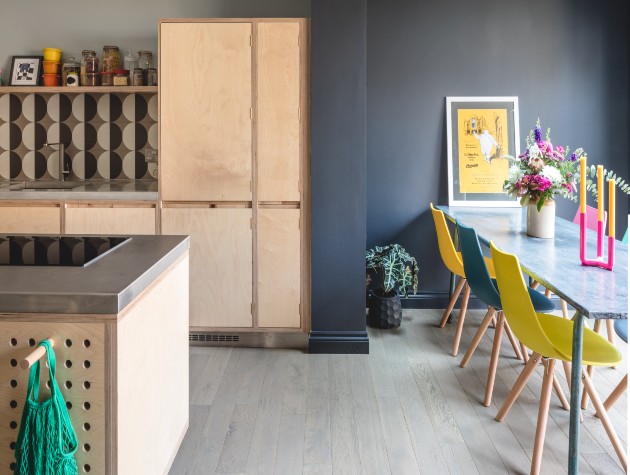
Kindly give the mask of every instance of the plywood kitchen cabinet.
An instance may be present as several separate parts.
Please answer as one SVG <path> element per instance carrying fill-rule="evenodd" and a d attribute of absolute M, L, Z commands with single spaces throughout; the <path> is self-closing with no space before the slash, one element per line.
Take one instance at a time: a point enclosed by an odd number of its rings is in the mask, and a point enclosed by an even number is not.
<path fill-rule="evenodd" d="M 161 22 L 160 27 L 160 117 L 161 191 L 163 200 L 226 200 L 235 201 L 252 199 L 251 181 L 252 169 L 252 98 L 251 23 L 169 23 Z"/>
<path fill-rule="evenodd" d="M 99 202 L 92 203 L 67 203 L 65 209 L 65 220 L 64 233 L 69 234 L 117 234 L 124 235 L 143 234 L 147 235 L 156 234 L 156 205 L 149 203 L 132 203 L 126 204 Z"/>
<path fill-rule="evenodd" d="M 304 331 L 309 329 L 310 304 L 308 114 L 308 24 L 307 19 L 160 19 L 159 54 L 160 79 L 159 93 L 161 233 L 191 234 L 191 330 Z"/>
<path fill-rule="evenodd" d="M 190 303 L 190 329 L 203 329 L 219 327 L 228 328 L 251 328 L 253 324 L 252 309 L 252 210 L 248 208 L 210 208 L 206 206 L 193 208 L 183 207 L 163 207 L 161 217 L 163 234 L 186 234 L 191 236 Z"/>
<path fill-rule="evenodd" d="M 0 234 L 59 234 L 61 230 L 61 211 L 59 203 L 52 203 L 36 202 L 32 203 L 22 202 L 2 202 L 0 205 Z"/>

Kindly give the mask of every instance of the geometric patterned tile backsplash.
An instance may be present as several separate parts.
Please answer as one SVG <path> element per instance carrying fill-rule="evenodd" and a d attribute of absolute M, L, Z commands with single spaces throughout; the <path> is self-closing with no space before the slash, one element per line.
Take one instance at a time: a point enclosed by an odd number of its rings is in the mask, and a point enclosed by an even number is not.
<path fill-rule="evenodd" d="M 65 161 L 72 172 L 66 179 L 74 180 L 95 179 L 153 179 L 145 160 L 144 149 L 157 149 L 157 94 L 29 94 L 14 93 L 0 95 L 0 180 L 18 180 L 59 179 L 57 146 L 43 146 L 47 143 L 63 142 L 65 146 Z"/>

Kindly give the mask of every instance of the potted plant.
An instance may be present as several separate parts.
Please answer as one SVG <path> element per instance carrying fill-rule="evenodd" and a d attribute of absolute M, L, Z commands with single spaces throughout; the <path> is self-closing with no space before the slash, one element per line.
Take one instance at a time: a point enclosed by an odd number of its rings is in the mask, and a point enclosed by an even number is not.
<path fill-rule="evenodd" d="M 418 285 L 418 267 L 416 259 L 407 253 L 403 247 L 397 244 L 390 244 L 383 247 L 377 246 L 366 252 L 366 268 L 373 273 L 378 287 L 371 294 L 368 307 L 368 325 L 379 328 L 396 328 L 400 326 L 402 319 L 402 307 L 400 299 L 401 294 L 406 297 L 411 288 L 415 295 Z"/>

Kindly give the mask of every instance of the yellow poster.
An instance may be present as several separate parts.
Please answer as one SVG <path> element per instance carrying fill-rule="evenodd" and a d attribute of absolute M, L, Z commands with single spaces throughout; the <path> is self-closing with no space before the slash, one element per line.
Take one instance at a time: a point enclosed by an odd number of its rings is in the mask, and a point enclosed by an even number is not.
<path fill-rule="evenodd" d="M 507 118 L 507 109 L 459 109 L 457 126 L 458 140 L 458 153 L 460 193 L 503 193 L 503 184 L 507 177 L 509 165 L 508 160 L 500 157 L 507 154 L 508 141 Z"/>

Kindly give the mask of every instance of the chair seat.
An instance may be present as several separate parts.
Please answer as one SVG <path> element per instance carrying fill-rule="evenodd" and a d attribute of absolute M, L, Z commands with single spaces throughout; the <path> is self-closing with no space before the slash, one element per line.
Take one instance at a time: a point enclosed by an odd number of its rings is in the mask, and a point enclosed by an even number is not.
<path fill-rule="evenodd" d="M 615 320 L 614 324 L 614 328 L 617 334 L 623 341 L 627 343 L 628 341 L 628 321 L 626 320 Z"/>
<path fill-rule="evenodd" d="M 547 336 L 558 350 L 556 354 L 545 354 L 544 356 L 555 359 L 567 361 L 571 362 L 572 346 L 573 322 L 564 318 L 542 313 L 536 313 L 542 327 Z M 583 353 L 582 364 L 586 365 L 601 366 L 613 366 L 621 362 L 622 356 L 615 346 L 611 344 L 604 338 L 590 329 L 585 327 L 583 337 Z"/>

